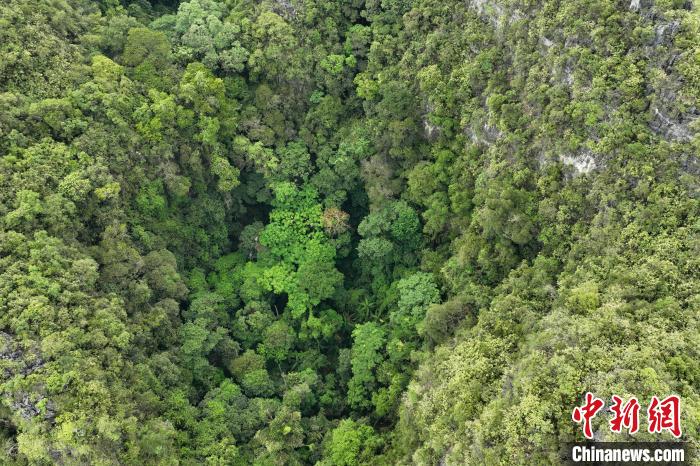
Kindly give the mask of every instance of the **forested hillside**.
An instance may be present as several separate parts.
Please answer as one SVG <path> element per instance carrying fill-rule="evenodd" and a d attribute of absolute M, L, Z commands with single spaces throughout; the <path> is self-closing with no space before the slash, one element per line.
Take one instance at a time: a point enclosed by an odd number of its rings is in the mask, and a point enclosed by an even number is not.
<path fill-rule="evenodd" d="M 697 445 L 700 434 L 700 11 L 686 0 L 98 0 L 2 0 L 0 12 L 0 465 L 461 465 L 558 464 L 561 444 L 584 438 L 570 414 L 588 390 L 601 397 L 681 395 L 683 439 Z M 597 440 L 621 440 L 600 415 L 593 424 Z M 639 431 L 637 440 L 673 438 Z"/>

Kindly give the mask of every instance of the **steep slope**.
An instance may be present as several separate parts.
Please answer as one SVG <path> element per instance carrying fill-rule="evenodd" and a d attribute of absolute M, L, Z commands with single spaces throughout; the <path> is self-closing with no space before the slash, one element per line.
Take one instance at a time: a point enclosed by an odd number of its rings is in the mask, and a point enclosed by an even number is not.
<path fill-rule="evenodd" d="M 583 436 L 570 415 L 587 390 L 603 397 L 681 395 L 683 440 L 700 440 L 700 329 L 700 194 L 699 177 L 700 17 L 695 6 L 682 1 L 372 0 L 217 0 L 163 1 L 11 0 L 0 5 L 0 374 L 0 464 L 324 465 L 395 464 L 558 464 L 560 445 Z M 625 438 L 610 433 L 601 415 L 594 426 L 598 440 Z"/>

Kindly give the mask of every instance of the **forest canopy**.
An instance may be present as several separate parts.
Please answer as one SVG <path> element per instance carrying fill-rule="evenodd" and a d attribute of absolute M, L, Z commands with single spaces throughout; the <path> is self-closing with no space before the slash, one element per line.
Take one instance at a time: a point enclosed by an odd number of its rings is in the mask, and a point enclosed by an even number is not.
<path fill-rule="evenodd" d="M 700 15 L 696 5 L 682 0 L 261 0 L 3 0 L 0 13 L 0 465 L 434 465 L 559 464 L 560 445 L 584 438 L 570 413 L 588 391 L 604 398 L 680 395 L 684 441 L 700 445 Z M 602 415 L 593 422 L 596 440 L 630 440 L 630 435 L 611 433 Z M 639 430 L 636 440 L 673 439 Z"/>

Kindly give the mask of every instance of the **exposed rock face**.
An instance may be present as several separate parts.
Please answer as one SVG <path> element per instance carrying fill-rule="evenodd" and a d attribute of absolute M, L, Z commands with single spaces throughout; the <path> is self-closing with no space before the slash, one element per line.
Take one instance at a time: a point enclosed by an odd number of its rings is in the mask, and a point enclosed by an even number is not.
<path fill-rule="evenodd" d="M 649 124 L 650 129 L 660 136 L 668 140 L 682 142 L 689 142 L 697 132 L 692 125 L 700 116 L 700 112 L 696 106 L 690 105 L 680 111 L 677 103 L 679 99 L 679 92 L 684 78 L 679 72 L 676 66 L 684 53 L 674 47 L 674 41 L 681 28 L 681 23 L 678 19 L 659 23 L 654 28 L 655 34 L 653 42 L 648 48 L 647 57 L 666 73 L 664 78 L 655 85 L 653 102 L 650 107 Z M 662 49 L 666 53 L 658 53 Z"/>
<path fill-rule="evenodd" d="M 428 104 L 424 108 L 424 113 L 422 118 L 422 122 L 424 131 L 424 135 L 426 139 L 432 141 L 438 138 L 441 133 L 441 129 L 437 126 L 432 124 L 429 120 L 429 115 L 434 109 L 432 105 Z"/>
<path fill-rule="evenodd" d="M 25 392 L 21 394 L 19 398 L 12 401 L 10 404 L 11 409 L 19 414 L 23 419 L 28 420 L 39 415 L 43 410 L 39 408 L 39 404 L 43 402 L 44 418 L 52 421 L 55 417 L 55 406 L 41 395 L 36 401 L 32 401 L 29 394 Z"/>
<path fill-rule="evenodd" d="M 0 331 L 0 366 L 3 378 L 9 378 L 19 374 L 26 376 L 43 367 L 44 361 L 38 353 L 25 351 L 20 348 L 12 335 Z M 27 392 L 22 392 L 19 396 L 6 400 L 11 410 L 26 420 L 38 415 L 42 412 L 38 404 L 45 398 L 42 395 L 36 400 L 32 400 Z M 44 415 L 46 419 L 51 420 L 55 417 L 55 413 L 54 404 L 47 400 L 44 403 Z"/>
<path fill-rule="evenodd" d="M 38 353 L 32 352 L 28 353 L 19 348 L 12 335 L 0 331 L 0 361 L 6 361 L 0 367 L 4 367 L 4 372 L 6 377 L 10 376 L 14 373 L 20 373 L 23 375 L 28 375 L 44 365 L 44 361 Z"/>
<path fill-rule="evenodd" d="M 500 22 L 504 15 L 504 9 L 499 3 L 487 0 L 473 0 L 472 5 L 480 16 L 486 17 L 494 26 L 498 26 Z"/>
<path fill-rule="evenodd" d="M 688 154 L 681 162 L 681 166 L 686 172 L 696 176 L 700 175 L 700 160 L 697 156 Z"/>
<path fill-rule="evenodd" d="M 436 126 L 430 123 L 426 116 L 423 120 L 423 126 L 426 139 L 430 140 L 434 140 L 438 137 L 440 133 L 440 129 Z"/>
<path fill-rule="evenodd" d="M 4 332 L 0 332 L 0 369 L 0 373 L 5 378 L 11 377 L 18 367 L 21 367 L 23 352 L 17 348 L 13 338 L 10 334 Z"/>
<path fill-rule="evenodd" d="M 477 13 L 480 16 L 491 24 L 495 29 L 501 29 L 504 25 L 524 18 L 525 16 L 522 12 L 516 9 L 511 9 L 509 12 L 500 2 L 493 0 L 472 0 L 467 2 L 467 5 L 474 9 Z"/>
<path fill-rule="evenodd" d="M 19 361 L 22 355 L 21 351 L 15 348 L 14 341 L 11 335 L 0 331 L 0 360 Z"/>
<path fill-rule="evenodd" d="M 561 162 L 574 168 L 575 175 L 584 174 L 589 173 L 597 168 L 597 163 L 593 154 L 588 151 L 583 151 L 575 155 L 564 155 L 560 157 Z"/>
<path fill-rule="evenodd" d="M 652 107 L 653 117 L 649 124 L 650 128 L 655 132 L 662 135 L 667 139 L 674 140 L 692 140 L 693 134 L 686 119 L 681 115 L 675 118 L 670 117 L 657 107 Z"/>
<path fill-rule="evenodd" d="M 655 27 L 655 39 L 654 46 L 664 45 L 668 45 L 672 43 L 673 39 L 678 31 L 680 24 L 678 20 L 676 20 L 669 22 L 660 24 Z"/>
<path fill-rule="evenodd" d="M 288 20 L 296 17 L 297 13 L 296 7 L 292 4 L 291 0 L 275 0 L 273 10 L 282 17 Z"/>
<path fill-rule="evenodd" d="M 36 404 L 30 401 L 29 394 L 25 393 L 18 399 L 13 401 L 10 405 L 13 411 L 17 412 L 23 419 L 28 420 L 38 415 L 40 411 Z"/>
<path fill-rule="evenodd" d="M 487 123 L 475 128 L 469 125 L 464 128 L 464 134 L 466 134 L 474 144 L 488 146 L 492 144 L 502 136 L 502 132 L 496 127 Z"/>

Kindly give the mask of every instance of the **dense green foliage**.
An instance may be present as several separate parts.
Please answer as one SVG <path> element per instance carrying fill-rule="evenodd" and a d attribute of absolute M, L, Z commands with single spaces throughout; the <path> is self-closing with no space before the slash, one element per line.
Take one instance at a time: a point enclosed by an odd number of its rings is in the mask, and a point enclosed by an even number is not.
<path fill-rule="evenodd" d="M 684 440 L 700 442 L 700 13 L 690 2 L 672 0 L 468 0 L 188 0 L 4 0 L 0 6 L 0 375 L 0 465 L 230 465 L 557 464 L 559 446 L 583 436 L 569 415 L 587 390 L 602 397 L 680 394 Z M 598 439 L 614 439 L 601 415 L 594 425 Z"/>

